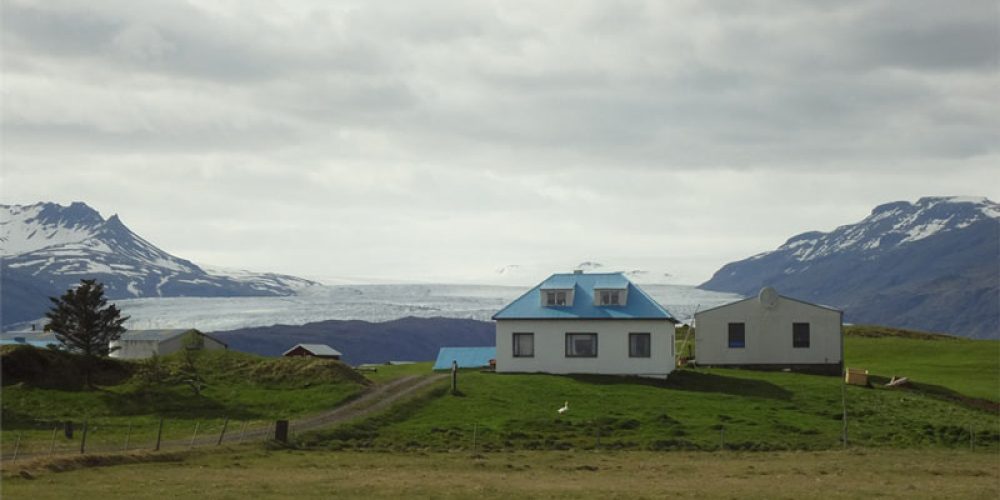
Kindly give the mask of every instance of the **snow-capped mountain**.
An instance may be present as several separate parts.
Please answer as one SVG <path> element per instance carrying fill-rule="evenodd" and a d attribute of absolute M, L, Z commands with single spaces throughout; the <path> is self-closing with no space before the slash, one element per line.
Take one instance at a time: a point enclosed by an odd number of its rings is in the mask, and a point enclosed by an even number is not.
<path fill-rule="evenodd" d="M 809 232 L 795 236 L 775 250 L 724 266 L 699 288 L 750 295 L 764 286 L 772 286 L 785 294 L 845 309 L 845 322 L 874 323 L 953 333 L 966 336 L 995 338 L 1000 336 L 1000 204 L 982 197 L 925 197 L 914 203 L 899 201 L 878 206 L 862 222 L 838 227 L 829 233 Z"/>
<path fill-rule="evenodd" d="M 28 205 L 0 205 L 0 247 L 2 251 L 2 323 L 6 325 L 40 317 L 49 306 L 47 297 L 60 294 L 83 279 L 94 278 L 105 284 L 108 298 L 199 296 L 207 297 L 290 295 L 314 282 L 286 275 L 253 273 L 246 271 L 223 271 L 204 268 L 163 251 L 129 230 L 116 214 L 105 220 L 98 212 L 83 203 L 75 202 L 68 206 L 51 203 Z"/>

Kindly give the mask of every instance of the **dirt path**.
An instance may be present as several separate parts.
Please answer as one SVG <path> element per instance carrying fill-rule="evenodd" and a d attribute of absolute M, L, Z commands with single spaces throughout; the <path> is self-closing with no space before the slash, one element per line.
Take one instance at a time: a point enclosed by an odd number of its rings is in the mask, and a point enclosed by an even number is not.
<path fill-rule="evenodd" d="M 327 411 L 298 419 L 290 419 L 289 424 L 289 431 L 293 434 L 344 422 L 369 415 L 385 409 L 397 402 L 445 378 L 446 374 L 436 374 L 428 376 L 413 375 L 397 379 L 385 384 L 374 386 L 358 397 Z M 259 440 L 273 437 L 273 426 L 242 431 L 238 428 L 232 429 L 225 435 L 224 443 L 236 443 L 246 441 Z M 173 440 L 163 443 L 162 448 L 192 447 L 190 440 Z M 206 446 L 218 443 L 218 438 L 207 437 L 195 440 L 194 446 Z"/>

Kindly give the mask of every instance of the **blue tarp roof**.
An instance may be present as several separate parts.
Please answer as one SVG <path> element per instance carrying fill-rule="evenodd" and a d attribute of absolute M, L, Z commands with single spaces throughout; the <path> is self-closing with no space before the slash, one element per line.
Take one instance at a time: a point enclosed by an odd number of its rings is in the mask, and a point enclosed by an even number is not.
<path fill-rule="evenodd" d="M 664 319 L 677 322 L 670 313 L 621 273 L 584 273 L 580 274 L 555 274 L 505 307 L 493 316 L 494 320 L 513 319 Z M 594 289 L 617 288 L 628 290 L 626 304 L 621 306 L 602 306 L 594 305 Z M 566 306 L 548 307 L 542 305 L 541 290 L 554 288 L 574 290 L 573 304 Z"/>
<path fill-rule="evenodd" d="M 496 358 L 496 347 L 444 347 L 439 350 L 438 356 L 433 368 L 435 370 L 451 369 L 452 361 L 457 361 L 459 368 L 473 368 L 489 366 L 489 361 Z"/>

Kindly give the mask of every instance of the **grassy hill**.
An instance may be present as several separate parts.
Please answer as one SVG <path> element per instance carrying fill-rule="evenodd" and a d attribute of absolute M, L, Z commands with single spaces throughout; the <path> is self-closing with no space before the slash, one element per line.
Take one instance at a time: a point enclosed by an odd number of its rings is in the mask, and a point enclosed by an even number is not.
<path fill-rule="evenodd" d="M 200 351 L 192 360 L 194 369 L 205 384 L 197 394 L 183 379 L 192 378 L 185 371 L 186 361 L 181 352 L 155 361 L 134 362 L 111 359 L 101 360 L 93 371 L 96 388 L 88 391 L 80 384 L 83 359 L 73 354 L 24 346 L 4 346 L 0 352 L 3 374 L 2 418 L 5 450 L 13 433 L 20 433 L 25 443 L 44 442 L 46 449 L 50 443 L 53 429 L 66 421 L 74 422 L 78 430 L 73 440 L 58 439 L 58 446 L 71 446 L 79 440 L 81 423 L 88 421 L 91 433 L 87 440 L 96 448 L 122 442 L 132 426 L 132 446 L 147 446 L 154 439 L 160 417 L 165 418 L 164 440 L 190 436 L 196 424 L 200 433 L 218 433 L 225 419 L 262 425 L 265 421 L 301 416 L 327 409 L 360 393 L 370 382 L 342 363 L 311 358 L 266 358 L 230 351 Z"/>

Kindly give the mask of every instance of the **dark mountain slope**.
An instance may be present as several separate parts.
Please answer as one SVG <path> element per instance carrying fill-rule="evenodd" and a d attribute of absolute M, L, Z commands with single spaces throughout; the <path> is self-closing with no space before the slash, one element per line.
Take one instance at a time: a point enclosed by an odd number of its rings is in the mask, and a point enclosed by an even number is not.
<path fill-rule="evenodd" d="M 726 265 L 700 287 L 709 290 L 726 291 L 750 295 L 765 286 L 773 286 L 784 294 L 845 309 L 845 322 L 872 323 L 950 333 L 977 338 L 998 338 L 1000 329 L 1000 206 L 988 200 L 960 198 L 923 198 L 915 204 L 896 202 L 877 207 L 870 216 L 857 224 L 842 226 L 830 233 L 811 232 L 793 237 L 776 250 Z"/>
<path fill-rule="evenodd" d="M 213 332 L 212 336 L 226 342 L 231 349 L 268 356 L 278 356 L 298 343 L 327 344 L 343 353 L 343 360 L 349 364 L 372 363 L 381 363 L 393 360 L 425 361 L 435 359 L 440 348 L 447 346 L 493 346 L 495 342 L 495 328 L 493 322 L 446 318 L 422 318 L 409 317 L 386 322 L 376 323 L 354 320 L 348 321 L 330 320 L 298 326 L 282 325 L 217 332 Z"/>

